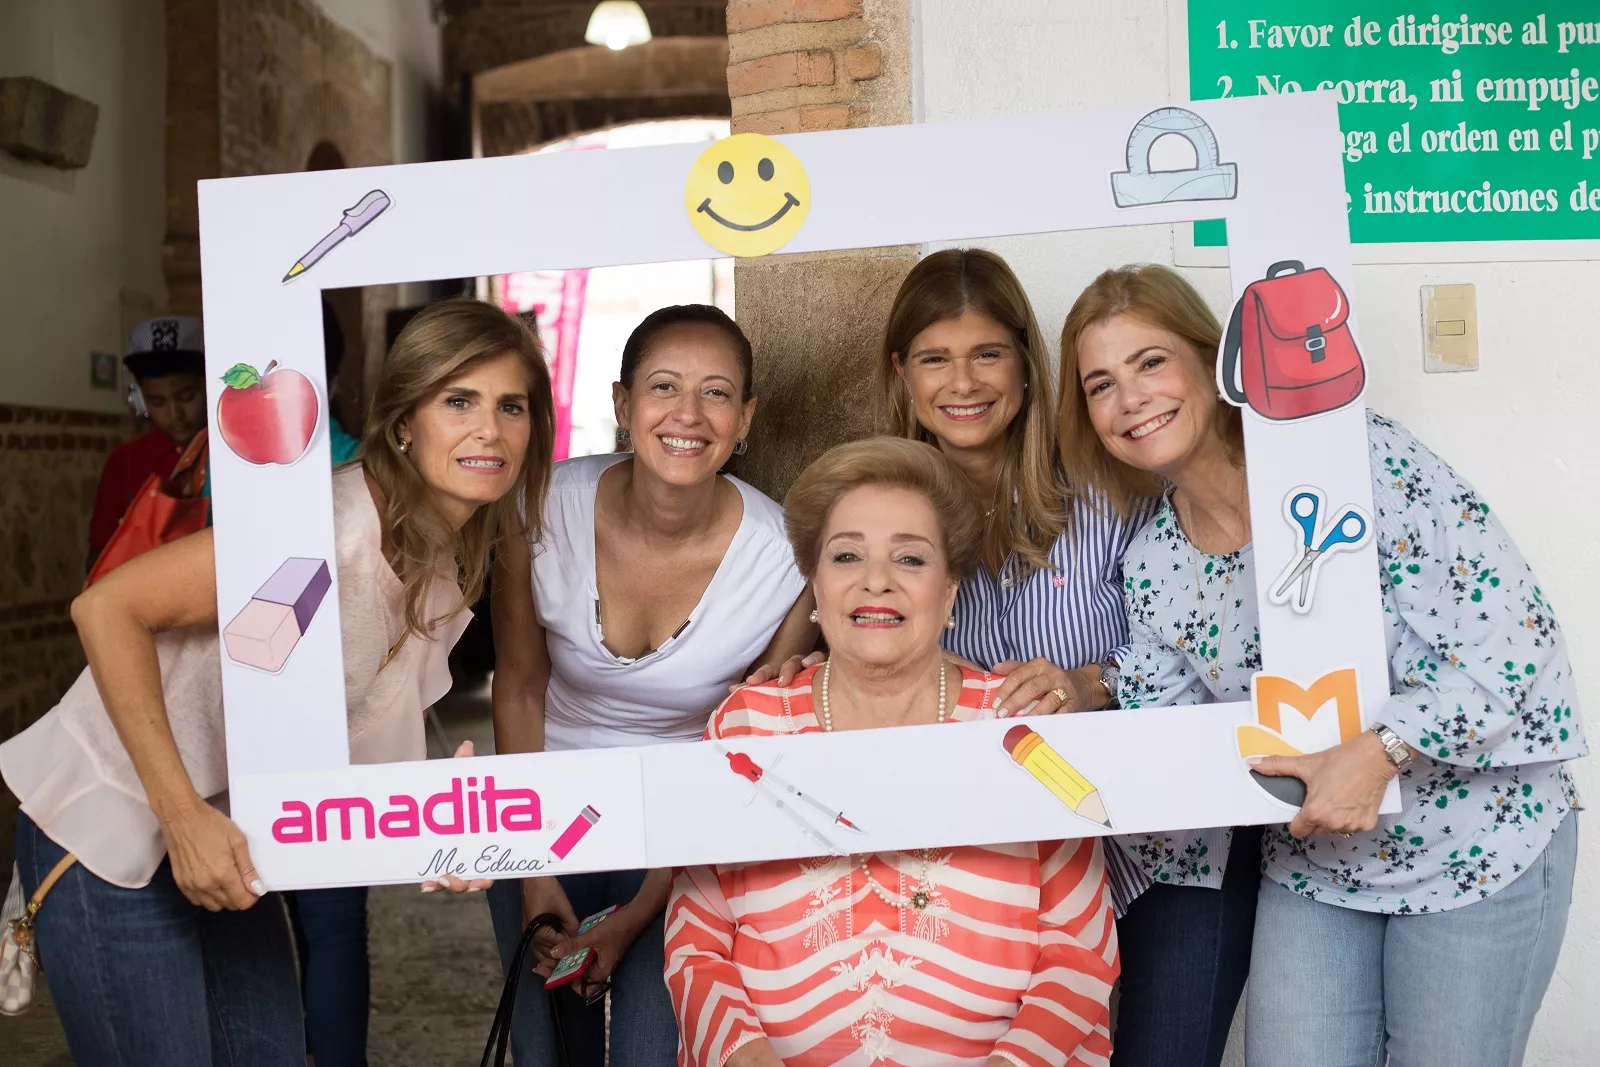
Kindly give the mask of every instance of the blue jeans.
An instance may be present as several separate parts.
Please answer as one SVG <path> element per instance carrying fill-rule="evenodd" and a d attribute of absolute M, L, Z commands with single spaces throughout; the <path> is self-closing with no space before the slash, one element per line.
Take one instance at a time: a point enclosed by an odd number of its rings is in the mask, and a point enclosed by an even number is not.
<path fill-rule="evenodd" d="M 1251 1067 L 1383 1067 L 1386 1055 L 1389 1067 L 1515 1067 L 1522 1062 L 1532 1023 L 1555 968 L 1570 905 L 1577 850 L 1577 813 L 1569 813 L 1542 853 L 1516 879 L 1491 896 L 1448 911 L 1414 915 L 1381 915 L 1321 903 L 1263 880 L 1257 917 L 1255 961 L 1247 1001 L 1246 1058 Z"/>
<path fill-rule="evenodd" d="M 42 966 L 74 1060 L 85 1067 L 305 1067 L 305 1042 L 289 932 L 280 897 L 269 893 L 248 910 L 211 913 L 186 901 L 174 882 L 165 860 L 148 885 L 135 891 L 111 885 L 77 864 L 68 869 L 48 895 L 36 921 Z M 24 891 L 30 895 L 65 852 L 24 814 L 18 817 L 17 855 Z"/>
<path fill-rule="evenodd" d="M 1117 924 L 1122 969 L 1112 1061 L 1113 1067 L 1218 1067 L 1240 996 L 1251 967 L 1251 947 L 1260 878 L 1260 827 L 1235 827 L 1221 889 L 1155 884 L 1133 901 Z"/>
<path fill-rule="evenodd" d="M 370 999 L 370 973 L 368 951 L 367 886 L 295 891 L 284 894 L 301 966 L 301 991 L 304 1008 L 308 1051 L 314 1056 L 317 1067 L 365 1067 Z"/>
<path fill-rule="evenodd" d="M 640 934 L 611 975 L 611 1063 L 628 1067 L 676 1067 L 678 1038 L 677 1024 L 664 978 L 664 915 L 658 915 Z M 604 1002 L 589 1006 L 567 986 L 557 990 L 553 999 L 544 989 L 542 977 L 526 972 L 520 984 L 513 1021 L 512 1052 L 517 1067 L 602 1067 L 605 1061 Z M 606 907 L 626 904 L 635 897 L 647 872 L 636 870 L 561 876 L 559 880 L 579 920 Z M 503 969 L 507 968 L 523 929 L 520 881 L 511 879 L 496 881 L 487 893 Z M 558 1007 L 569 1060 L 564 1064 L 557 1058 L 551 1001 Z"/>

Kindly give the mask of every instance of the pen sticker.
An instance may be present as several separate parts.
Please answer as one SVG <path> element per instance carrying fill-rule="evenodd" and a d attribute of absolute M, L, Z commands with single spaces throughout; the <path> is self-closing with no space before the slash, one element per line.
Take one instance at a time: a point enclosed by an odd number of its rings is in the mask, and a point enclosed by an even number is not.
<path fill-rule="evenodd" d="M 579 842 L 600 819 L 600 814 L 591 806 L 585 806 L 553 844 L 551 849 L 552 855 L 556 860 L 564 860 Z"/>
<path fill-rule="evenodd" d="M 373 190 L 360 199 L 356 204 L 345 210 L 342 220 L 294 264 L 281 280 L 286 283 L 309 270 L 337 246 L 357 234 L 391 206 L 391 200 L 384 190 Z"/>

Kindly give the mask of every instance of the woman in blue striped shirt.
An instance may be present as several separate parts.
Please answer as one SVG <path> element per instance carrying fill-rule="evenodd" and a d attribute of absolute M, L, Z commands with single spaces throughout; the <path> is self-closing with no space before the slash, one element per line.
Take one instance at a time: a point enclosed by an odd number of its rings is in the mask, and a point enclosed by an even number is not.
<path fill-rule="evenodd" d="M 1127 637 L 1120 559 L 1144 516 L 1125 517 L 1067 483 L 1057 459 L 1056 403 L 1045 344 L 1024 288 L 1002 258 L 981 248 L 940 251 L 924 258 L 904 280 L 889 315 L 877 375 L 892 433 L 934 444 L 967 475 L 984 516 L 982 565 L 961 583 L 945 649 L 1007 679 L 997 694 L 997 706 L 1006 712 L 1036 714 L 1097 710 L 1113 705 L 1116 664 Z M 1149 881 L 1123 849 L 1106 849 L 1114 903 L 1119 916 Z"/>

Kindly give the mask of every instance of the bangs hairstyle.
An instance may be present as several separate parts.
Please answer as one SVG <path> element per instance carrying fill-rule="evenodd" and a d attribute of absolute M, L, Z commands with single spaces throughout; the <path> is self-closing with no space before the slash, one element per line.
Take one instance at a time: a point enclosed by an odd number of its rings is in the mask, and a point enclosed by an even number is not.
<path fill-rule="evenodd" d="M 428 586 L 441 571 L 453 575 L 462 589 L 462 600 L 446 617 L 455 615 L 481 598 L 493 552 L 504 537 L 537 537 L 549 483 L 554 434 L 553 399 L 545 360 L 538 338 L 520 320 L 485 302 L 454 298 L 431 305 L 413 317 L 398 336 L 388 356 L 374 394 L 362 443 L 361 460 L 385 496 L 382 520 L 394 567 L 403 583 L 407 630 L 425 638 L 434 620 L 426 618 Z M 398 449 L 401 421 L 476 364 L 510 353 L 521 364 L 527 379 L 530 438 L 522 463 L 522 485 L 496 501 L 478 508 L 457 532 L 429 500 L 429 489 L 410 458 Z"/>
<path fill-rule="evenodd" d="M 1049 569 L 1049 550 L 1068 525 L 1070 489 L 1057 467 L 1055 394 L 1051 386 L 1048 354 L 1034 312 L 1022 286 L 1003 258 L 983 249 L 953 249 L 934 253 L 921 260 L 902 283 L 891 310 L 876 373 L 890 433 L 936 445 L 936 437 L 918 423 L 908 386 L 899 373 L 914 339 L 931 325 L 958 318 L 968 311 L 978 312 L 1005 326 L 1022 365 L 1024 387 L 1020 409 L 1006 430 L 1005 451 L 992 510 L 982 531 L 980 561 L 996 576 L 1014 552 L 1028 570 Z"/>
<path fill-rule="evenodd" d="M 953 581 L 973 572 L 980 560 L 981 534 L 978 512 L 969 481 L 962 472 L 934 446 L 901 438 L 879 436 L 835 446 L 807 467 L 790 489 L 784 500 L 785 523 L 799 569 L 808 580 L 814 578 L 820 555 L 822 538 L 832 511 L 840 498 L 852 490 L 866 486 L 905 489 L 921 494 L 931 504 L 939 524 L 946 561 Z"/>
<path fill-rule="evenodd" d="M 1167 485 L 1159 475 L 1133 467 L 1109 455 L 1091 422 L 1081 379 L 1079 346 L 1085 330 L 1124 313 L 1181 338 L 1193 349 L 1213 381 L 1222 334 L 1221 325 L 1198 292 L 1175 271 L 1160 265 L 1147 264 L 1110 269 L 1099 275 L 1079 296 L 1065 319 L 1061 338 L 1060 419 L 1060 462 L 1072 484 L 1099 489 L 1123 517 L 1129 516 L 1145 501 L 1160 497 Z M 1239 410 L 1219 398 L 1215 426 L 1235 464 L 1244 460 L 1242 420 Z"/>

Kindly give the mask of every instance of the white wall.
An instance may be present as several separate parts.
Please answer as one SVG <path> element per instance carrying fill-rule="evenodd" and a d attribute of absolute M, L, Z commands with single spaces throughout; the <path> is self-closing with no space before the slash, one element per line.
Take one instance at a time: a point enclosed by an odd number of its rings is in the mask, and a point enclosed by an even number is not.
<path fill-rule="evenodd" d="M 163 0 L 0 0 L 0 75 L 32 75 L 99 105 L 99 115 L 90 166 L 74 172 L 23 162 L 0 151 L 0 391 L 0 402 L 82 410 L 126 411 L 121 392 L 90 388 L 90 351 L 123 354 L 129 322 L 166 309 L 160 249 L 165 235 L 165 29 Z M 441 64 L 439 33 L 429 14 L 429 0 L 315 0 L 332 18 L 393 64 L 392 107 L 395 160 L 406 163 L 426 158 Z"/>
<path fill-rule="evenodd" d="M 430 15 L 431 0 L 312 0 L 329 18 L 357 36 L 370 50 L 392 64 L 392 117 L 395 163 L 419 162 L 428 158 L 431 102 L 439 94 L 442 66 L 440 34 Z"/>
<path fill-rule="evenodd" d="M 1600 303 L 1600 262 L 1357 266 L 1354 302 L 1370 375 L 1369 406 L 1404 422 L 1485 494 L 1529 559 L 1558 612 L 1573 653 L 1592 743 L 1600 744 L 1600 662 L 1591 651 L 1600 643 L 1600 554 L 1591 538 L 1600 526 L 1600 438 L 1590 406 L 1600 391 L 1600 343 L 1592 320 Z M 1103 107 L 1153 105 L 1188 96 L 1169 73 L 1168 0 L 987 0 L 916 0 L 913 111 L 921 122 Z M 1565 950 L 1533 1033 L 1527 1064 L 1552 1066 L 1591 1061 L 1600 1029 L 1600 839 L 1586 826 Z M 1080 289 L 1103 268 L 1134 261 L 1174 262 L 1170 226 L 986 242 L 1011 258 L 1034 300 L 1046 335 L 1057 333 L 1067 310 Z M 1482 370 L 1457 376 L 1422 374 L 1419 286 L 1470 281 L 1478 287 Z M 1231 301 L 1225 271 L 1185 269 L 1221 316 Z M 1600 768 L 1587 759 L 1574 766 L 1580 787 L 1600 795 Z M 951 160 L 951 166 L 1028 166 L 1024 147 L 1011 160 Z"/>
<path fill-rule="evenodd" d="M 98 121 L 89 167 L 71 172 L 24 162 L 0 151 L 0 402 L 93 410 L 125 411 L 120 392 L 90 388 L 90 351 L 99 350 L 121 355 L 124 350 L 123 293 L 131 309 L 164 307 L 166 298 L 159 253 L 165 230 L 164 145 L 164 33 L 162 0 L 7 0 L 0 4 L 0 75 L 32 75 L 99 105 Z"/>

